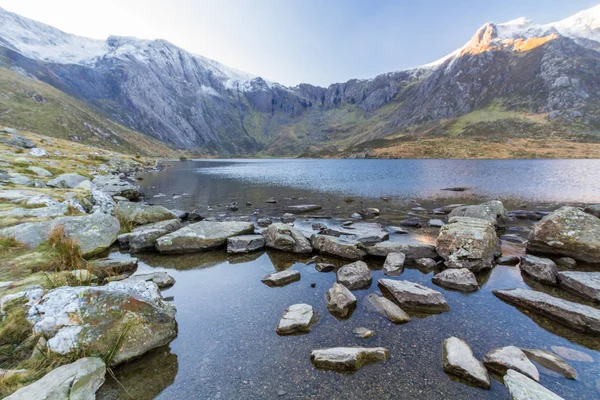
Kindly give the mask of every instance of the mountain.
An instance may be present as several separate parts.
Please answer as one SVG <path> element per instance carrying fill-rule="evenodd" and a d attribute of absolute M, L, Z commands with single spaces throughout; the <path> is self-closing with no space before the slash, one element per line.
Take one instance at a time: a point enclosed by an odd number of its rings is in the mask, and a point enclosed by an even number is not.
<path fill-rule="evenodd" d="M 83 102 L 116 122 L 177 148 L 194 149 L 203 154 L 285 156 L 347 154 L 430 138 L 472 138 L 496 141 L 514 138 L 558 138 L 574 141 L 600 141 L 600 5 L 555 23 L 540 26 L 522 18 L 502 24 L 489 23 L 480 28 L 466 45 L 434 63 L 409 70 L 387 73 L 368 80 L 352 80 L 325 88 L 306 84 L 288 87 L 234 70 L 216 62 L 188 52 L 162 40 L 149 41 L 126 37 L 109 37 L 106 41 L 79 37 L 0 9 L 0 65 L 25 76 L 46 83 Z"/>

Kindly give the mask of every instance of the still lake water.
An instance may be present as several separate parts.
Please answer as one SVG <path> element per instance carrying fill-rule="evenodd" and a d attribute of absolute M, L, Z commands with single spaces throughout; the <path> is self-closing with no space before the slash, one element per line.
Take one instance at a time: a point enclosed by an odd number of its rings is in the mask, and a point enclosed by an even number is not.
<path fill-rule="evenodd" d="M 366 308 L 363 298 L 376 291 L 383 260 L 374 258 L 366 260 L 373 272 L 373 284 L 369 289 L 354 291 L 359 305 L 348 320 L 338 320 L 326 311 L 325 293 L 335 281 L 335 273 L 318 273 L 311 257 L 270 251 L 231 257 L 224 250 L 180 256 L 140 255 L 139 273 L 164 269 L 176 279 L 176 285 L 162 292 L 164 297 L 172 297 L 178 311 L 179 336 L 171 344 L 115 370 L 123 386 L 135 399 L 306 399 L 424 398 L 433 399 L 510 399 L 502 383 L 494 380 L 491 391 L 476 389 L 451 379 L 442 369 L 442 339 L 453 335 L 468 341 L 478 359 L 495 347 L 510 345 L 550 350 L 553 345 L 581 351 L 592 357 L 593 362 L 569 361 L 578 371 L 578 380 L 572 382 L 539 366 L 542 384 L 567 399 L 600 397 L 600 339 L 570 332 L 543 318 L 528 315 L 497 299 L 490 291 L 503 288 L 532 287 L 563 298 L 592 305 L 561 291 L 523 280 L 517 267 L 496 266 L 493 270 L 477 276 L 482 289 L 469 295 L 440 288 L 430 282 L 434 273 L 408 267 L 400 277 L 442 291 L 452 311 L 436 315 L 415 317 L 408 324 L 396 325 Z M 296 227 L 310 232 L 312 222 L 337 224 L 358 209 L 373 206 L 381 208 L 383 224 L 393 224 L 409 215 L 416 201 L 429 210 L 445 204 L 478 202 L 485 199 L 502 198 L 508 208 L 553 209 L 564 203 L 600 202 L 600 160 L 530 160 L 498 161 L 422 160 L 223 160 L 172 162 L 166 171 L 143 175 L 142 185 L 148 202 L 186 210 L 197 209 L 204 216 L 227 214 L 233 216 L 249 215 L 258 207 L 261 215 L 280 216 L 286 204 L 319 203 L 324 206 L 315 216 L 334 216 L 332 220 L 299 217 Z M 337 346 L 385 346 L 391 351 L 389 360 L 368 366 L 352 375 L 314 369 L 309 356 L 311 349 Z M 285 307 L 302 302 L 313 305 L 322 316 L 310 334 L 297 336 L 278 336 L 274 329 Z M 291 268 L 299 271 L 302 280 L 280 288 L 270 288 L 259 281 L 266 273 Z M 409 235 L 391 235 L 390 240 L 432 243 L 437 233 L 433 228 L 413 229 Z M 98 394 L 100 399 L 131 399 L 124 389 L 109 379 Z M 352 329 L 363 326 L 376 331 L 376 336 L 367 340 L 353 337 Z M 510 225 L 522 229 L 516 233 L 526 237 L 531 222 L 515 221 Z M 524 249 L 504 243 L 504 252 L 519 254 Z M 447 192 L 439 189 L 458 186 L 471 188 L 466 192 Z M 239 212 L 226 211 L 226 204 L 239 202 Z M 269 196 L 278 198 L 278 204 L 264 203 Z M 319 257 L 341 266 L 345 262 Z M 353 197 L 354 203 L 344 202 L 344 197 Z M 390 202 L 378 199 L 388 195 Z M 119 257 L 117 248 L 111 256 Z"/>

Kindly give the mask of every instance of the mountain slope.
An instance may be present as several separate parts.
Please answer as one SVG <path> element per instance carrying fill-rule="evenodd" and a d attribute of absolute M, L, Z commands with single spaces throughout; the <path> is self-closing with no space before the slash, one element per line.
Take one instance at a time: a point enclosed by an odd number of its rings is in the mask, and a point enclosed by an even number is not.
<path fill-rule="evenodd" d="M 4 47 L 4 66 L 29 74 L 100 110 L 126 126 L 173 146 L 221 155 L 252 155 L 291 156 L 301 154 L 336 154 L 362 149 L 368 145 L 381 146 L 390 141 L 428 136 L 445 136 L 477 135 L 495 138 L 558 136 L 572 140 L 596 141 L 599 137 L 600 79 L 599 6 L 553 24 L 539 25 L 522 18 L 503 24 L 486 24 L 460 49 L 434 63 L 415 69 L 384 74 L 369 80 L 352 80 L 325 88 L 304 84 L 290 88 L 236 71 L 203 57 L 191 54 L 167 42 L 115 37 L 102 41 L 77 37 L 0 9 L 0 45 Z M 505 113 L 500 119 L 479 121 L 475 118 L 461 118 L 490 108 Z"/>

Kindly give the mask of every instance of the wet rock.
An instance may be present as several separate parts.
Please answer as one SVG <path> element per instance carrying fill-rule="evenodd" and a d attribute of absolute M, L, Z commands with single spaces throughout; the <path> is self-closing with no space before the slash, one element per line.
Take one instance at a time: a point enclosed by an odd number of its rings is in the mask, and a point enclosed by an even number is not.
<path fill-rule="evenodd" d="M 493 293 L 501 299 L 509 303 L 547 317 L 560 324 L 577 331 L 587 333 L 598 335 L 600 334 L 600 310 L 577 303 L 553 297 L 545 293 L 532 290 L 522 289 L 507 289 L 505 290 L 494 290 Z"/>
<path fill-rule="evenodd" d="M 75 188 L 79 184 L 88 179 L 76 173 L 66 173 L 60 175 L 53 179 L 47 182 L 47 186 L 58 188 Z"/>
<path fill-rule="evenodd" d="M 354 329 L 353 328 L 353 332 L 354 336 L 364 339 L 367 339 L 375 336 L 376 335 L 375 331 L 369 329 L 364 327 L 359 327 Z"/>
<path fill-rule="evenodd" d="M 379 209 L 375 208 L 365 208 L 360 210 L 359 209 L 358 214 L 363 218 L 367 218 L 365 219 L 373 218 L 379 215 L 380 213 Z"/>
<path fill-rule="evenodd" d="M 397 234 L 408 234 L 409 232 L 404 229 L 400 227 L 392 226 L 388 226 L 387 228 L 390 233 Z"/>
<path fill-rule="evenodd" d="M 562 257 L 556 260 L 555 261 L 556 265 L 561 266 L 568 268 L 575 268 L 577 264 L 575 260 L 573 258 L 567 257 Z"/>
<path fill-rule="evenodd" d="M 40 167 L 33 166 L 29 166 L 27 169 L 35 174 L 40 177 L 52 177 L 53 175 L 52 173 L 45 169 Z"/>
<path fill-rule="evenodd" d="M 247 253 L 263 249 L 265 246 L 265 241 L 263 235 L 244 235 L 228 238 L 227 252 L 236 254 L 241 253 Z"/>
<path fill-rule="evenodd" d="M 36 247 L 48 239 L 50 232 L 62 224 L 66 237 L 73 239 L 77 242 L 84 257 L 89 257 L 99 253 L 109 248 L 111 244 L 115 242 L 120 228 L 119 220 L 112 216 L 100 213 L 95 213 L 90 215 L 69 217 L 59 217 L 49 221 L 25 223 L 14 227 L 7 228 L 0 230 L 0 235 L 4 236 L 13 237 L 31 247 Z"/>
<path fill-rule="evenodd" d="M 385 275 L 393 276 L 397 276 L 403 273 L 404 268 L 404 264 L 406 256 L 402 253 L 398 252 L 396 253 L 389 253 L 386 258 L 383 267 L 383 271 Z"/>
<path fill-rule="evenodd" d="M 312 246 L 310 242 L 299 230 L 282 223 L 276 223 L 269 226 L 263 233 L 266 243 L 266 247 L 273 248 L 278 250 L 296 253 L 312 253 Z"/>
<path fill-rule="evenodd" d="M 374 293 L 370 293 L 365 299 L 368 308 L 375 312 L 379 313 L 395 324 L 401 324 L 409 322 L 411 319 L 409 315 L 396 304 L 384 297 L 379 296 Z"/>
<path fill-rule="evenodd" d="M 193 222 L 199 222 L 203 220 L 204 220 L 204 218 L 200 213 L 198 210 L 192 210 L 188 215 L 188 221 Z"/>
<path fill-rule="evenodd" d="M 432 278 L 432 282 L 439 286 L 451 289 L 468 292 L 477 291 L 479 288 L 475 275 L 469 270 L 465 268 L 460 269 L 447 269 L 436 275 Z"/>
<path fill-rule="evenodd" d="M 231 222 L 201 221 L 190 225 L 161 237 L 156 240 L 156 247 L 159 252 L 169 254 L 188 253 L 208 250 L 225 246 L 229 237 L 253 233 L 254 229 L 253 223 L 247 222 Z"/>
<path fill-rule="evenodd" d="M 558 270 L 553 260 L 533 256 L 531 255 L 525 255 L 521 257 L 520 268 L 523 273 L 535 280 L 548 285 L 557 285 Z"/>
<path fill-rule="evenodd" d="M 158 287 L 162 289 L 170 287 L 175 284 L 175 279 L 167 273 L 162 271 L 152 273 L 135 275 L 128 277 L 120 282 L 126 283 L 149 282 L 155 283 Z"/>
<path fill-rule="evenodd" d="M 352 313 L 357 303 L 356 297 L 343 285 L 336 282 L 326 293 L 327 309 L 330 313 L 338 318 L 348 318 Z"/>
<path fill-rule="evenodd" d="M 285 335 L 304 334 L 310 332 L 315 323 L 318 321 L 318 316 L 314 309 L 311 305 L 301 303 L 292 305 L 285 310 L 277 326 L 276 331 L 279 335 Z"/>
<path fill-rule="evenodd" d="M 568 360 L 581 362 L 585 362 L 589 363 L 594 362 L 593 358 L 587 354 L 580 351 L 560 346 L 551 346 L 552 351 L 564 358 Z"/>
<path fill-rule="evenodd" d="M 446 215 L 456 208 L 464 206 L 463 204 L 450 204 L 452 205 L 441 206 L 443 207 L 435 208 L 433 211 L 434 214 L 439 215 Z"/>
<path fill-rule="evenodd" d="M 448 224 L 441 228 L 436 243 L 436 248 L 437 252 L 445 261 L 446 266 L 450 268 L 466 268 L 475 272 L 491 268 L 496 248 L 499 242 L 492 224 L 491 223 L 481 219 L 461 217 L 452 217 Z"/>
<path fill-rule="evenodd" d="M 548 369 L 558 373 L 567 378 L 573 380 L 577 379 L 577 375 L 576 370 L 560 357 L 555 354 L 548 351 L 536 349 L 528 349 L 522 348 L 522 350 L 531 361 L 534 361 Z"/>
<path fill-rule="evenodd" d="M 364 244 L 373 244 L 389 239 L 389 233 L 380 223 L 357 222 L 359 223 L 353 223 L 350 227 L 334 228 L 328 228 L 322 233 L 333 236 L 339 236 L 344 235 L 354 240 Z"/>
<path fill-rule="evenodd" d="M 295 222 L 296 218 L 293 214 L 289 213 L 284 213 L 280 219 L 282 223 L 286 223 L 287 224 Z"/>
<path fill-rule="evenodd" d="M 276 286 L 284 286 L 293 282 L 299 281 L 301 277 L 300 272 L 293 270 L 287 270 L 273 273 L 265 275 L 261 280 L 262 282 L 271 287 Z"/>
<path fill-rule="evenodd" d="M 540 377 L 537 369 L 526 356 L 524 352 L 517 347 L 513 346 L 507 346 L 492 350 L 485 355 L 482 361 L 489 370 L 504 376 L 509 369 L 515 370 L 533 379 L 538 383 Z"/>
<path fill-rule="evenodd" d="M 415 265 L 416 265 L 418 269 L 422 270 L 429 271 L 435 268 L 437 265 L 436 261 L 430 258 L 419 258 L 415 260 Z"/>
<path fill-rule="evenodd" d="M 158 222 L 166 220 L 170 220 L 177 219 L 177 216 L 171 211 L 161 206 L 154 206 L 131 202 L 122 202 L 116 205 L 115 213 L 133 225 L 144 225 Z"/>
<path fill-rule="evenodd" d="M 506 241 L 511 243 L 520 244 L 526 244 L 527 240 L 522 238 L 519 236 L 515 234 L 506 234 L 501 236 L 500 235 L 500 240 Z"/>
<path fill-rule="evenodd" d="M 420 207 L 414 207 L 410 210 L 416 213 L 425 213 L 427 210 L 425 208 L 418 206 Z"/>
<path fill-rule="evenodd" d="M 523 220 L 528 220 L 537 221 L 542 219 L 547 213 L 543 212 L 526 210 L 513 210 L 508 213 L 508 214 L 510 218 L 518 219 Z"/>
<path fill-rule="evenodd" d="M 527 250 L 533 253 L 540 253 L 571 257 L 577 260 L 589 263 L 600 263 L 600 219 L 592 215 L 585 213 L 580 208 L 565 206 L 546 216 L 542 220 L 535 224 L 530 234 Z"/>
<path fill-rule="evenodd" d="M 342 284 L 351 290 L 355 290 L 365 288 L 370 286 L 372 282 L 372 274 L 367 264 L 361 261 L 358 261 L 351 264 L 344 265 L 337 272 L 337 282 Z"/>
<path fill-rule="evenodd" d="M 239 208 L 237 204 L 238 203 L 232 203 L 227 206 L 227 208 L 228 210 L 233 211 L 234 211 L 234 212 L 239 210 Z"/>
<path fill-rule="evenodd" d="M 511 255 L 507 256 L 503 256 L 496 260 L 497 265 L 508 265 L 512 266 L 516 265 L 520 263 L 520 257 L 515 255 Z"/>
<path fill-rule="evenodd" d="M 179 219 L 172 219 L 136 227 L 131 232 L 119 235 L 117 238 L 121 247 L 128 248 L 133 252 L 140 252 L 154 250 L 158 238 L 181 229 L 183 225 Z"/>
<path fill-rule="evenodd" d="M 509 370 L 504 378 L 504 382 L 509 392 L 514 400 L 564 400 L 564 399 L 544 387 L 535 381 L 520 373 L 514 370 Z"/>
<path fill-rule="evenodd" d="M 357 371 L 365 365 L 375 362 L 386 360 L 389 356 L 389 352 L 386 348 L 380 347 L 374 348 L 352 347 L 338 347 L 332 348 L 316 349 L 311 352 L 311 361 L 317 368 L 341 371 Z"/>
<path fill-rule="evenodd" d="M 322 231 L 327 229 L 327 226 L 325 224 L 321 223 L 313 223 L 311 226 L 312 229 L 318 231 Z"/>
<path fill-rule="evenodd" d="M 138 266 L 138 259 L 131 257 L 121 257 L 117 258 L 109 258 L 93 260 L 88 263 L 88 265 L 94 274 L 100 277 L 104 277 L 135 272 Z"/>
<path fill-rule="evenodd" d="M 316 251 L 322 254 L 335 256 L 341 258 L 349 260 L 360 260 L 366 257 L 366 252 L 359 247 L 360 243 L 352 240 L 341 239 L 336 237 L 318 234 L 314 234 L 311 238 L 312 246 Z"/>
<path fill-rule="evenodd" d="M 334 270 L 336 268 L 335 265 L 326 263 L 316 263 L 315 268 L 317 271 L 322 272 L 330 272 Z"/>
<path fill-rule="evenodd" d="M 400 225 L 402 226 L 409 227 L 420 228 L 422 227 L 422 223 L 420 218 L 418 217 L 414 217 L 412 218 L 411 218 L 400 221 Z"/>
<path fill-rule="evenodd" d="M 274 204 L 278 202 L 274 197 L 269 197 L 271 198 L 265 199 L 266 203 L 269 203 Z"/>
<path fill-rule="evenodd" d="M 319 210 L 323 209 L 322 208 L 322 206 L 314 204 L 305 204 L 303 205 L 291 205 L 286 207 L 284 211 L 291 213 L 301 213 Z"/>
<path fill-rule="evenodd" d="M 494 200 L 482 204 L 476 205 L 456 207 L 449 214 L 449 218 L 456 217 L 465 217 L 478 219 L 482 219 L 491 223 L 496 228 L 503 228 L 506 226 L 508 218 L 508 214 L 501 201 Z"/>
<path fill-rule="evenodd" d="M 431 227 L 440 228 L 444 226 L 445 224 L 442 220 L 438 219 L 430 219 L 428 222 L 428 226 Z"/>
<path fill-rule="evenodd" d="M 386 241 L 387 242 L 376 243 L 375 245 L 366 247 L 366 250 L 369 255 L 381 257 L 387 257 L 388 253 L 399 252 L 405 254 L 407 260 L 413 260 L 421 258 L 430 258 L 434 259 L 439 257 L 434 246 L 425 244 L 406 244 L 398 242 L 394 242 Z"/>
<path fill-rule="evenodd" d="M 584 209 L 584 213 L 585 212 L 596 217 L 600 218 L 600 204 L 593 204 L 595 205 L 590 205 L 585 207 Z"/>
<path fill-rule="evenodd" d="M 48 339 L 47 346 L 50 351 L 65 355 L 81 352 L 81 348 L 93 348 L 101 357 L 107 357 L 110 352 L 113 356 L 111 366 L 117 365 L 121 363 L 140 356 L 152 349 L 169 344 L 177 335 L 177 326 L 174 306 L 163 301 L 158 288 L 154 283 L 148 282 L 130 283 L 112 282 L 105 286 L 93 287 L 61 287 L 50 291 L 28 310 L 27 318 L 33 325 L 34 333 L 42 335 Z M 120 347 L 115 350 L 115 339 L 126 330 L 127 334 L 123 339 Z"/>
<path fill-rule="evenodd" d="M 408 310 L 422 311 L 428 313 L 436 313 L 448 311 L 450 309 L 442 293 L 419 284 L 404 280 L 379 279 L 378 285 L 384 295 L 391 299 L 403 309 Z"/>
<path fill-rule="evenodd" d="M 260 227 L 267 227 L 273 223 L 271 219 L 266 217 L 264 218 L 259 218 L 257 221 L 257 225 Z"/>
<path fill-rule="evenodd" d="M 310 282 L 310 284 L 309 284 L 311 288 L 315 288 L 316 286 L 316 282 Z"/>
<path fill-rule="evenodd" d="M 558 273 L 558 281 L 560 287 L 589 300 L 600 303 L 600 272 L 580 272 L 566 271 Z"/>
<path fill-rule="evenodd" d="M 491 382 L 490 377 L 483 363 L 475 358 L 469 345 L 464 341 L 455 337 L 450 337 L 443 340 L 443 367 L 445 372 L 458 377 L 475 386 L 487 389 L 491 389 Z"/>
<path fill-rule="evenodd" d="M 69 364 L 61 366 L 53 370 L 35 382 L 18 390 L 4 399 L 9 400 L 55 400 L 62 399 L 85 400 L 92 400 L 96 398 L 96 392 L 105 381 L 106 365 L 102 359 L 94 357 L 86 357 Z"/>

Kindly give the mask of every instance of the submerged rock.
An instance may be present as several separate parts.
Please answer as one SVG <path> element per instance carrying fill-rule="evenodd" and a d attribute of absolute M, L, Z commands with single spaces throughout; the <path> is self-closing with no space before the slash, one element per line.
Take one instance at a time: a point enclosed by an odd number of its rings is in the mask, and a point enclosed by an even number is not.
<path fill-rule="evenodd" d="M 487 389 L 491 389 L 491 382 L 490 377 L 483 363 L 475 358 L 469 345 L 464 341 L 455 337 L 450 337 L 443 340 L 443 369 L 448 373 L 456 376 L 475 386 Z"/>
<path fill-rule="evenodd" d="M 334 264 L 322 263 L 316 263 L 315 268 L 317 271 L 322 272 L 330 272 L 334 270 L 336 268 Z"/>
<path fill-rule="evenodd" d="M 526 375 L 538 382 L 540 377 L 537 369 L 526 356 L 524 352 L 517 347 L 513 346 L 507 346 L 492 350 L 484 356 L 483 361 L 487 368 L 501 375 L 505 375 L 508 369 L 515 370 Z"/>
<path fill-rule="evenodd" d="M 380 347 L 374 348 L 352 347 L 338 347 L 332 348 L 316 349 L 311 352 L 311 361 L 317 368 L 341 371 L 357 371 L 365 365 L 375 362 L 386 360 L 389 356 L 389 352 L 386 348 Z"/>
<path fill-rule="evenodd" d="M 577 376 L 576 370 L 567 363 L 562 358 L 555 354 L 548 351 L 536 349 L 526 349 L 522 348 L 521 350 L 525 353 L 530 360 L 536 362 L 546 368 L 560 374 L 569 379 L 576 380 Z"/>
<path fill-rule="evenodd" d="M 287 224 L 295 222 L 296 218 L 293 214 L 289 213 L 285 213 L 281 216 L 280 221 L 283 223 L 287 223 Z"/>
<path fill-rule="evenodd" d="M 104 382 L 106 371 L 106 365 L 102 359 L 94 357 L 86 357 L 78 360 L 72 363 L 61 366 L 53 370 L 35 382 L 18 390 L 4 400 L 56 400 L 61 399 L 84 400 L 92 400 L 96 398 L 96 392 Z"/>
<path fill-rule="evenodd" d="M 161 237 L 156 240 L 156 247 L 159 252 L 170 254 L 187 253 L 203 251 L 225 246 L 229 237 L 253 233 L 254 229 L 253 223 L 249 222 L 229 222 L 207 221 L 201 221 L 190 225 Z"/>
<path fill-rule="evenodd" d="M 376 335 L 375 331 L 369 329 L 364 327 L 359 327 L 354 329 L 353 330 L 353 334 L 357 337 L 364 339 L 367 339 L 375 336 Z"/>
<path fill-rule="evenodd" d="M 600 272 L 581 272 L 565 271 L 558 273 L 559 286 L 571 292 L 589 300 L 600 303 Z"/>
<path fill-rule="evenodd" d="M 389 253 L 385 260 L 383 267 L 383 274 L 391 276 L 397 276 L 403 273 L 404 268 L 404 264 L 406 256 L 402 253 Z"/>
<path fill-rule="evenodd" d="M 453 217 L 465 217 L 485 220 L 491 223 L 496 228 L 503 228 L 506 226 L 508 218 L 508 213 L 501 201 L 494 200 L 478 205 L 462 206 L 454 208 L 449 214 L 449 220 Z"/>
<path fill-rule="evenodd" d="M 273 273 L 265 275 L 261 280 L 262 282 L 271 287 L 276 286 L 283 286 L 300 280 L 301 276 L 300 271 L 291 270 L 287 270 Z"/>
<path fill-rule="evenodd" d="M 359 247 L 360 243 L 352 240 L 342 239 L 336 237 L 318 234 L 314 234 L 311 238 L 312 245 L 315 250 L 322 254 L 330 255 L 349 260 L 360 260 L 366 257 L 366 252 Z"/>
<path fill-rule="evenodd" d="M 227 252 L 231 254 L 247 253 L 263 249 L 265 246 L 265 241 L 263 235 L 243 235 L 241 236 L 236 236 L 228 238 L 227 247 Z"/>
<path fill-rule="evenodd" d="M 365 298 L 367 307 L 378 313 L 382 315 L 392 322 L 396 324 L 401 324 L 409 322 L 411 319 L 409 315 L 396 304 L 384 297 L 379 296 L 375 293 L 371 293 Z"/>
<path fill-rule="evenodd" d="M 432 282 L 440 286 L 451 289 L 468 292 L 477 291 L 479 288 L 475 275 L 465 267 L 461 269 L 447 269 L 432 277 Z"/>
<path fill-rule="evenodd" d="M 343 285 L 336 282 L 326 293 L 327 309 L 330 313 L 339 318 L 345 318 L 349 317 L 356 306 L 357 300 L 355 296 Z"/>
<path fill-rule="evenodd" d="M 276 223 L 269 226 L 263 233 L 264 237 L 265 237 L 266 247 L 273 248 L 278 250 L 296 253 L 312 253 L 312 246 L 310 242 L 299 230 L 282 223 Z"/>
<path fill-rule="evenodd" d="M 451 310 L 450 309 L 443 295 L 439 292 L 414 282 L 403 280 L 380 279 L 378 285 L 384 295 L 391 299 L 403 309 L 414 310 L 429 313 L 437 313 Z"/>
<path fill-rule="evenodd" d="M 361 261 L 359 261 L 345 265 L 337 271 L 337 282 L 342 284 L 351 290 L 362 289 L 370 286 L 372 282 L 372 274 L 367 264 Z"/>
<path fill-rule="evenodd" d="M 311 305 L 300 303 L 302 304 L 296 304 L 289 307 L 285 310 L 277 326 L 276 331 L 279 335 L 303 334 L 311 331 L 312 327 L 318 320 L 318 316 Z"/>
<path fill-rule="evenodd" d="M 557 395 L 525 375 L 513 370 L 509 370 L 504 378 L 504 382 L 509 392 L 514 400 L 564 400 L 563 398 Z"/>
<path fill-rule="evenodd" d="M 552 260 L 529 255 L 525 255 L 521 257 L 520 267 L 519 267 L 521 271 L 533 279 L 542 283 L 550 285 L 556 285 L 557 283 L 558 271 L 556 265 Z"/>
<path fill-rule="evenodd" d="M 577 260 L 589 263 L 600 263 L 600 219 L 577 208 L 565 206 L 544 217 L 541 221 L 535 224 L 530 234 L 527 250 L 533 253 L 540 253 L 571 257 Z"/>
<path fill-rule="evenodd" d="M 580 332 L 600 335 L 600 310 L 577 303 L 553 297 L 545 293 L 532 290 L 522 289 L 493 290 L 493 292 L 496 296 L 507 302 L 545 316 L 562 325 Z"/>
<path fill-rule="evenodd" d="M 422 222 L 420 218 L 418 217 L 412 217 L 412 218 L 401 220 L 399 224 L 402 226 L 408 227 L 421 228 L 422 226 Z"/>

